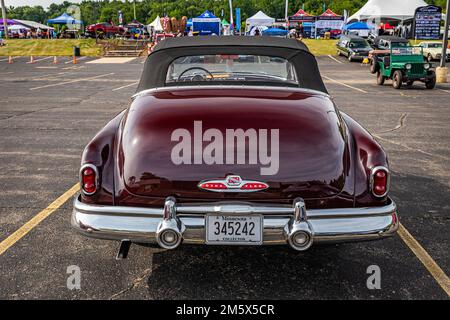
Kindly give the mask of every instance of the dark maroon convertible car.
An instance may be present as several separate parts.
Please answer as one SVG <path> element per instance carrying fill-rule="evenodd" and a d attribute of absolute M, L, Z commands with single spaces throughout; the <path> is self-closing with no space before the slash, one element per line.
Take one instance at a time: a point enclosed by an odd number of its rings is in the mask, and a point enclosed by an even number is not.
<path fill-rule="evenodd" d="M 85 236 L 122 241 L 120 255 L 125 256 L 131 243 L 156 244 L 167 249 L 177 248 L 181 244 L 220 245 L 288 245 L 299 252 L 308 249 L 312 244 L 381 239 L 393 235 L 399 227 L 395 203 L 388 197 L 390 176 L 386 154 L 372 136 L 352 118 L 338 110 L 324 87 L 315 58 L 304 44 L 295 40 L 257 37 L 187 37 L 168 39 L 157 45 L 147 60 L 137 93 L 133 97 L 131 105 L 104 127 L 88 145 L 83 153 L 80 174 L 81 194 L 75 200 L 71 224 Z"/>

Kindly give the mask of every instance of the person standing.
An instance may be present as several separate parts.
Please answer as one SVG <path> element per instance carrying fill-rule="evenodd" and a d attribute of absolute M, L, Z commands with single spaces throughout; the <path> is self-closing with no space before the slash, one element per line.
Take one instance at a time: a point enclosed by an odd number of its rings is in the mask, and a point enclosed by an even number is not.
<path fill-rule="evenodd" d="M 304 28 L 302 23 L 300 22 L 299 22 L 296 28 L 296 32 L 297 36 L 298 39 L 302 39 L 304 34 Z"/>

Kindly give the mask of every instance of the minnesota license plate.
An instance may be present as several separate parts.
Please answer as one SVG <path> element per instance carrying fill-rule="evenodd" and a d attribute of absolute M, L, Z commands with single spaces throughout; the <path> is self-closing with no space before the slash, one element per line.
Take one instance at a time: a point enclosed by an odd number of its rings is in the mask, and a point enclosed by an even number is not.
<path fill-rule="evenodd" d="M 262 245 L 263 225 L 263 216 L 246 216 L 224 215 L 215 215 L 211 214 L 206 216 L 206 243 L 210 245 Z"/>

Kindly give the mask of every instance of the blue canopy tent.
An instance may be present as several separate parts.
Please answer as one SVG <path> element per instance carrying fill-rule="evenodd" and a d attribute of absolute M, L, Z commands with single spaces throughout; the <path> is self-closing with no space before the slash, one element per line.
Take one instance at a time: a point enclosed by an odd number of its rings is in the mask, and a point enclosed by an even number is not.
<path fill-rule="evenodd" d="M 374 28 L 364 22 L 355 22 L 347 25 L 343 27 L 343 29 L 344 33 L 349 34 L 354 34 L 363 37 L 368 37 L 371 29 L 373 29 Z"/>
<path fill-rule="evenodd" d="M 288 32 L 289 31 L 277 28 L 271 28 L 264 30 L 262 33 L 263 36 L 273 36 L 282 37 L 287 36 Z"/>
<path fill-rule="evenodd" d="M 186 28 L 188 29 L 192 27 L 193 25 L 192 18 L 189 18 L 186 23 Z"/>
<path fill-rule="evenodd" d="M 192 19 L 193 27 L 193 31 L 195 32 L 199 32 L 200 35 L 210 35 L 214 34 L 216 35 L 220 35 L 221 25 L 221 20 L 215 16 L 210 12 L 207 10 L 199 16 Z"/>
<path fill-rule="evenodd" d="M 351 23 L 343 27 L 343 30 L 369 30 L 371 29 L 369 25 L 367 23 L 363 22 L 353 22 L 355 23 Z"/>
<path fill-rule="evenodd" d="M 305 38 L 314 38 L 315 28 L 315 23 L 313 22 L 302 22 L 302 25 L 304 29 L 303 33 Z"/>
<path fill-rule="evenodd" d="M 49 19 L 47 22 L 49 24 L 58 24 L 63 25 L 63 24 L 82 25 L 83 23 L 83 22 L 74 18 L 66 13 L 65 13 L 60 16 L 53 19 Z"/>

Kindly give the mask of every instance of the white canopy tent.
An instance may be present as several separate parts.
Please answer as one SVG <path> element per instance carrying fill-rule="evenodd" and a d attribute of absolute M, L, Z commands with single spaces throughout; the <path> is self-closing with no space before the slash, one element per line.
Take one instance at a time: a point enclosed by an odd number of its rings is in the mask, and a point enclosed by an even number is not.
<path fill-rule="evenodd" d="M 246 20 L 246 32 L 247 32 L 254 27 L 264 27 L 262 26 L 268 27 L 272 26 L 275 22 L 275 19 L 268 16 L 263 12 L 259 10 L 256 14 Z"/>
<path fill-rule="evenodd" d="M 348 22 L 356 21 L 367 20 L 371 21 L 375 19 L 386 19 L 405 20 L 410 19 L 414 17 L 415 11 L 418 7 L 427 6 L 426 2 L 422 0 L 369 0 L 363 7 L 349 18 Z"/>
<path fill-rule="evenodd" d="M 15 25 L 8 26 L 8 31 L 20 31 L 27 30 L 27 31 L 31 29 L 27 27 L 19 24 L 15 24 Z"/>
<path fill-rule="evenodd" d="M 163 28 L 161 22 L 160 16 L 158 15 L 154 21 L 148 25 L 148 29 L 152 28 L 153 30 L 157 32 L 159 31 L 163 31 Z"/>
<path fill-rule="evenodd" d="M 32 21 L 26 20 L 22 20 L 14 19 L 16 22 L 24 26 L 35 29 L 48 30 L 53 30 L 55 29 L 51 27 L 43 24 Z"/>

